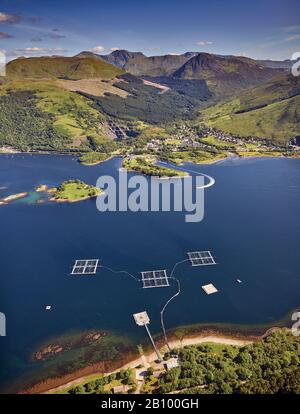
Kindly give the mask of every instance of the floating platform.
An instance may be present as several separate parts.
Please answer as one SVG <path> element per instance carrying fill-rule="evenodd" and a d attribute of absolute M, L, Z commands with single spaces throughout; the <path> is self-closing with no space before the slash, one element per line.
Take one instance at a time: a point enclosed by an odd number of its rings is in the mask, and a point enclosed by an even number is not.
<path fill-rule="evenodd" d="M 143 285 L 143 288 L 152 288 L 167 287 L 169 286 L 169 282 L 166 270 L 158 270 L 154 271 L 149 271 L 141 272 Z"/>
<path fill-rule="evenodd" d="M 81 260 L 76 260 L 71 273 L 73 275 L 91 275 L 96 274 L 99 262 L 99 259 L 89 259 L 87 260 L 83 259 L 79 259 Z"/>
<path fill-rule="evenodd" d="M 195 266 L 199 266 L 216 265 L 216 263 L 210 251 L 197 251 L 193 252 L 188 252 L 187 254 L 192 266 L 195 267 Z"/>
<path fill-rule="evenodd" d="M 138 326 L 142 326 L 146 325 L 150 323 L 150 320 L 148 315 L 146 311 L 142 312 L 134 314 L 133 315 L 135 321 Z"/>
<path fill-rule="evenodd" d="M 218 291 L 218 290 L 213 284 L 210 284 L 202 286 L 202 288 L 208 296 L 209 295 L 219 292 Z"/>

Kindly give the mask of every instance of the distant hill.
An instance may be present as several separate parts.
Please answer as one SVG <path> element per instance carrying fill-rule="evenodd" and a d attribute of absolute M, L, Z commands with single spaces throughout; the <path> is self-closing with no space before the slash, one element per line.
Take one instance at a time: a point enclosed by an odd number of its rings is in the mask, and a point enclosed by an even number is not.
<path fill-rule="evenodd" d="M 80 79 L 96 78 L 105 79 L 111 79 L 125 72 L 104 61 L 90 57 L 84 58 L 84 59 L 76 57 L 35 57 L 33 58 L 19 58 L 8 63 L 6 68 L 8 77 L 24 79 L 25 78 L 51 78 Z"/>
<path fill-rule="evenodd" d="M 257 64 L 258 63 L 263 66 L 270 68 L 280 69 L 284 69 L 288 70 L 291 69 L 292 66 L 295 61 L 294 61 L 287 59 L 283 61 L 269 60 L 257 60 Z"/>
<path fill-rule="evenodd" d="M 237 97 L 227 102 L 215 105 L 207 109 L 202 112 L 202 120 L 217 128 L 240 136 L 252 136 L 262 138 L 270 139 L 276 142 L 285 144 L 292 138 L 300 134 L 300 77 L 293 77 L 291 74 L 280 76 L 273 80 L 248 90 L 240 93 Z"/>
<path fill-rule="evenodd" d="M 226 96 L 244 88 L 253 86 L 260 83 L 267 81 L 279 73 L 274 69 L 265 67 L 259 64 L 253 59 L 242 57 L 223 57 L 206 53 L 199 53 L 188 61 L 173 74 L 174 78 L 185 79 L 202 79 L 206 80 L 209 89 L 218 96 Z"/>
<path fill-rule="evenodd" d="M 191 58 L 197 54 L 197 52 L 188 52 L 181 55 L 170 55 L 146 57 L 142 52 L 132 52 L 125 50 L 117 50 L 107 55 L 96 55 L 98 59 L 103 60 L 136 76 L 149 76 L 153 77 L 166 76 L 170 75 L 179 68 Z M 76 57 L 84 57 L 91 56 L 91 52 L 82 52 Z"/>

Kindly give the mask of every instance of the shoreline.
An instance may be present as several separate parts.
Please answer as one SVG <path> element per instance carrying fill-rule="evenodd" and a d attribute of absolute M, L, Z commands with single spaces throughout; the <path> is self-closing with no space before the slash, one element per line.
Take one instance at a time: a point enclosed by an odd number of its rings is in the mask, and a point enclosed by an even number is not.
<path fill-rule="evenodd" d="M 92 377 L 104 375 L 109 375 L 117 372 L 123 369 L 134 368 L 140 364 L 144 365 L 145 361 L 148 363 L 154 362 L 157 357 L 154 351 L 144 352 L 142 356 L 137 356 L 137 352 L 123 357 L 123 362 L 110 371 L 103 371 L 103 369 L 99 369 L 99 364 L 88 365 L 80 370 L 70 374 L 61 377 L 51 378 L 19 391 L 18 393 L 25 394 L 45 394 L 58 392 L 80 383 L 89 381 Z M 169 342 L 172 347 L 180 348 L 186 346 L 196 345 L 209 342 L 219 344 L 239 346 L 245 346 L 263 339 L 276 330 L 283 329 L 279 327 L 272 327 L 265 330 L 262 335 L 244 332 L 225 332 L 217 329 L 209 328 L 204 328 L 196 334 L 188 333 L 181 338 L 176 337 L 176 331 L 170 334 L 170 338 Z M 164 339 L 161 337 L 156 340 L 160 351 L 167 349 Z"/>
<path fill-rule="evenodd" d="M 48 200 L 55 203 L 71 203 L 71 204 L 89 200 L 96 198 L 102 195 L 104 195 L 104 192 L 99 192 L 101 193 L 92 196 L 88 196 L 78 199 L 73 200 L 65 199 L 56 199 L 53 197 Z"/>
<path fill-rule="evenodd" d="M 0 156 L 1 154 L 6 155 L 22 154 L 33 155 L 59 155 L 74 156 L 78 157 L 80 153 L 78 152 L 70 152 L 50 151 L 24 151 L 13 149 L 1 149 L 0 147 Z"/>
<path fill-rule="evenodd" d="M 166 164 L 174 164 L 174 166 L 184 166 L 185 164 L 206 165 L 213 165 L 224 162 L 224 161 L 234 159 L 244 159 L 275 158 L 298 159 L 300 158 L 297 153 L 292 155 L 277 155 L 267 154 L 247 155 L 248 154 L 243 155 L 239 154 L 234 156 L 231 152 L 230 154 L 221 158 L 209 160 L 204 160 L 199 162 L 187 161 L 183 161 L 178 164 L 176 164 L 173 162 L 160 161 L 161 163 Z M 96 166 L 113 159 L 119 157 L 123 158 L 126 156 L 114 154 L 108 157 L 107 159 L 93 163 L 85 163 L 80 161 L 81 154 L 77 152 L 73 152 L 45 151 L 23 151 L 12 149 L 0 149 L 0 155 L 12 155 L 16 154 L 37 155 L 54 155 L 75 157 L 79 163 L 83 166 L 88 167 Z M 167 177 L 163 176 L 162 178 L 170 179 L 175 178 L 184 178 L 190 175 L 182 176 L 183 177 L 175 176 L 171 177 Z M 126 169 L 127 171 L 136 172 L 134 169 Z M 140 173 L 150 177 L 152 176 L 144 173 Z"/>
<path fill-rule="evenodd" d="M 91 163 L 82 162 L 81 163 L 80 158 L 78 160 L 81 165 L 89 167 L 90 166 L 95 166 L 103 163 L 113 159 L 119 156 L 120 155 L 112 155 L 107 158 L 103 160 Z"/>

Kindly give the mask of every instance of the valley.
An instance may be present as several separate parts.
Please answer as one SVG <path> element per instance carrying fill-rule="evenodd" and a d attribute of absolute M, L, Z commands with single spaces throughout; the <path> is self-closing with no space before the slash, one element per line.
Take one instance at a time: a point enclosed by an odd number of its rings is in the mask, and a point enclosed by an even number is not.
<path fill-rule="evenodd" d="M 0 90 L 0 145 L 3 151 L 56 152 L 74 154 L 85 164 L 96 164 L 117 155 L 126 156 L 154 155 L 159 160 L 172 162 L 179 164 L 183 162 L 210 163 L 230 156 L 271 155 L 297 156 L 297 148 L 290 145 L 291 139 L 300 134 L 299 123 L 299 79 L 288 74 L 286 69 L 263 66 L 251 59 L 239 57 L 226 57 L 189 52 L 179 56 L 164 56 L 149 58 L 141 54 L 124 51 L 115 51 L 105 57 L 85 52 L 69 58 L 49 57 L 12 60 L 7 66 L 7 76 L 1 79 Z"/>
<path fill-rule="evenodd" d="M 290 145 L 290 141 L 300 133 L 298 117 L 300 83 L 298 78 L 294 78 L 282 69 L 265 68 L 250 59 L 188 53 L 182 56 L 164 57 L 152 59 L 122 51 L 111 53 L 111 58 L 84 53 L 72 58 L 42 58 L 18 59 L 7 64 L 7 78 L 2 78 L 0 88 L 0 145 L 3 151 L 56 152 L 76 155 L 84 165 L 92 165 L 102 162 L 114 156 L 135 157 L 151 155 L 153 159 L 178 164 L 186 162 L 210 163 L 232 156 L 298 156 L 297 148 Z M 139 63 L 139 70 L 132 70 L 133 74 L 122 72 L 136 66 L 136 59 Z M 152 70 L 154 64 L 162 70 Z"/>

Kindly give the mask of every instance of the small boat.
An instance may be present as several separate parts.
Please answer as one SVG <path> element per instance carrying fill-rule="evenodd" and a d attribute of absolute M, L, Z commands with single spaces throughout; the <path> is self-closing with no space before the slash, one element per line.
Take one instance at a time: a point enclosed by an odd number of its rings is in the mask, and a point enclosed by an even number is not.
<path fill-rule="evenodd" d="M 237 279 L 238 284 L 239 283 L 241 283 L 243 282 L 239 279 Z"/>
<path fill-rule="evenodd" d="M 53 308 L 52 307 L 51 305 L 46 305 L 45 309 L 49 311 Z"/>

